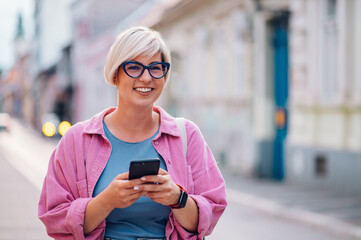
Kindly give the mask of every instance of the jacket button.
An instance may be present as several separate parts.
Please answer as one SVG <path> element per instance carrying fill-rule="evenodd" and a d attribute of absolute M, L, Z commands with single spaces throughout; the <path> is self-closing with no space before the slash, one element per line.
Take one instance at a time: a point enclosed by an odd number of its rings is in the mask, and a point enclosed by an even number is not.
<path fill-rule="evenodd" d="M 154 143 L 155 145 L 159 145 L 159 141 L 155 141 Z"/>

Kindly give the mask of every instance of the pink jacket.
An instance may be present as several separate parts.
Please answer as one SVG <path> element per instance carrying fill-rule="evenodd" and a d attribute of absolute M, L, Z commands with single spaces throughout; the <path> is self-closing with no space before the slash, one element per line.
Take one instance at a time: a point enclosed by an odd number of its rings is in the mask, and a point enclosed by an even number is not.
<path fill-rule="evenodd" d="M 89 120 L 78 123 L 68 130 L 61 140 L 51 156 L 40 199 L 38 213 L 39 217 L 46 227 L 48 235 L 56 239 L 104 239 L 105 220 L 92 232 L 84 236 L 83 229 L 84 215 L 87 204 L 91 199 L 95 185 L 107 162 L 111 152 L 111 145 L 105 135 L 102 122 L 105 115 L 116 109 L 110 108 L 96 115 Z M 174 182 L 184 186 L 190 195 L 196 202 L 199 208 L 199 219 L 198 234 L 188 233 L 177 221 L 171 212 L 166 228 L 166 239 L 200 239 L 211 233 L 227 204 L 224 181 L 214 159 L 199 130 L 194 123 L 186 120 L 186 128 L 188 144 L 187 157 L 185 162 L 182 141 L 174 119 L 159 107 L 154 107 L 154 111 L 160 112 L 161 122 L 159 132 L 153 141 L 154 147 L 164 159 L 167 165 L 168 171 Z"/>

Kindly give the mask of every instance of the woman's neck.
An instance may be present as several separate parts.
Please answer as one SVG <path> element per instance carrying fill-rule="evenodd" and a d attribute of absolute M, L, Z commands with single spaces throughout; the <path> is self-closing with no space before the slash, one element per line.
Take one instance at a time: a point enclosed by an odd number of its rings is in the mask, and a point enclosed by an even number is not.
<path fill-rule="evenodd" d="M 106 125 L 113 135 L 120 139 L 124 141 L 131 142 L 138 142 L 147 139 L 155 134 L 159 127 L 160 122 L 160 118 L 158 113 L 154 112 L 152 107 L 145 109 L 123 108 L 119 107 L 113 112 L 105 116 L 104 120 Z"/>

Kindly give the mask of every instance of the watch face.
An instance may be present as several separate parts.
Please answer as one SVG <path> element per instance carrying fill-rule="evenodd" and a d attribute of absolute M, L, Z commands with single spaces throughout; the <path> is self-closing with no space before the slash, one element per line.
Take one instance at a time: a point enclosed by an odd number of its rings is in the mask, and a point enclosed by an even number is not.
<path fill-rule="evenodd" d="M 179 197 L 178 203 L 173 205 L 170 205 L 168 206 L 175 209 L 184 208 L 186 205 L 188 197 L 188 193 L 187 192 L 182 186 L 177 184 L 180 189 L 181 193 Z"/>
<path fill-rule="evenodd" d="M 182 192 L 179 202 L 179 206 L 180 208 L 184 208 L 186 205 L 188 196 L 187 192 L 183 191 Z"/>

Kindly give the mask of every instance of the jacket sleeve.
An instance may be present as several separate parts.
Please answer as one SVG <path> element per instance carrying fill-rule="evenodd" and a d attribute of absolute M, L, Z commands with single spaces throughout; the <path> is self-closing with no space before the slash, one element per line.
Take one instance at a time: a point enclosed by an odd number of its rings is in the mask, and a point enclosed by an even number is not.
<path fill-rule="evenodd" d="M 198 127 L 193 122 L 187 122 L 186 127 L 188 144 L 187 157 L 187 161 L 191 169 L 193 184 L 193 189 L 191 189 L 189 196 L 193 198 L 196 202 L 199 210 L 199 221 L 197 235 L 190 235 L 181 225 L 174 221 L 174 225 L 182 239 L 202 239 L 203 237 L 211 234 L 216 224 L 227 206 L 225 183 L 220 171 L 219 170 L 213 155 L 206 143 Z"/>
<path fill-rule="evenodd" d="M 73 135 L 73 132 L 71 128 L 63 137 L 51 156 L 49 163 L 47 174 L 45 178 L 38 207 L 38 214 L 40 219 L 46 227 L 48 235 L 56 239 L 98 239 L 103 237 L 105 224 L 104 222 L 96 229 L 91 233 L 84 237 L 83 228 L 85 210 L 88 203 L 91 199 L 88 195 L 85 165 L 84 160 L 83 147 L 81 143 L 76 146 Z"/>

